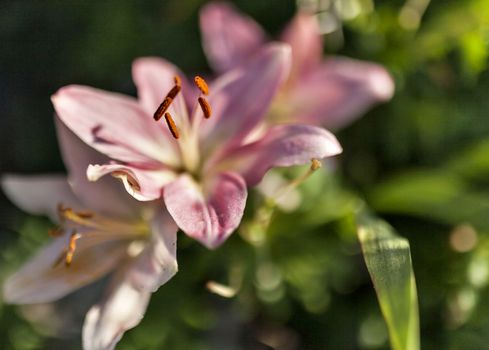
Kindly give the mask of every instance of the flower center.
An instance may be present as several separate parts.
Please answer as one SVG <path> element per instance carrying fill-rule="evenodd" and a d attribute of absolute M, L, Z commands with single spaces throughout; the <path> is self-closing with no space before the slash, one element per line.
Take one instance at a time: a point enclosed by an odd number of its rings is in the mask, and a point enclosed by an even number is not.
<path fill-rule="evenodd" d="M 178 76 L 174 76 L 174 82 L 175 84 L 166 96 L 155 112 L 153 118 L 154 116 L 155 121 L 159 121 L 164 114 L 168 128 L 175 139 L 179 139 L 179 131 L 170 113 L 167 111 L 173 101 L 181 90 L 181 80 Z M 209 88 L 207 83 L 203 78 L 199 76 L 195 76 L 194 81 L 195 84 L 201 93 L 197 100 L 205 118 L 207 119 L 211 117 L 212 111 L 210 105 L 207 100 L 203 95 L 207 96 L 209 93 Z"/>
<path fill-rule="evenodd" d="M 179 145 L 185 168 L 191 173 L 195 172 L 199 165 L 198 137 L 196 131 L 197 125 L 189 120 L 179 120 L 183 125 L 178 126 L 170 112 L 168 110 L 182 89 L 181 80 L 178 76 L 174 76 L 174 85 L 167 94 L 156 110 L 153 116 L 154 120 L 158 121 L 164 117 L 167 126 L 173 138 L 180 141 Z M 210 104 L 205 96 L 209 96 L 209 87 L 205 79 L 199 76 L 194 76 L 194 83 L 200 92 L 194 109 L 200 108 L 205 119 L 209 119 L 212 114 L 212 110 Z"/>
<path fill-rule="evenodd" d="M 58 206 L 58 213 L 60 225 L 57 227 L 48 231 L 49 235 L 53 237 L 59 237 L 67 232 L 71 232 L 67 245 L 53 264 L 53 268 L 56 267 L 64 261 L 66 268 L 72 265 L 79 239 L 86 239 L 90 238 L 103 243 L 108 241 L 125 240 L 129 242 L 134 241 L 143 241 L 149 234 L 149 228 L 144 222 L 119 220 L 100 215 L 95 215 L 95 213 L 88 211 L 76 211 L 60 203 Z"/>

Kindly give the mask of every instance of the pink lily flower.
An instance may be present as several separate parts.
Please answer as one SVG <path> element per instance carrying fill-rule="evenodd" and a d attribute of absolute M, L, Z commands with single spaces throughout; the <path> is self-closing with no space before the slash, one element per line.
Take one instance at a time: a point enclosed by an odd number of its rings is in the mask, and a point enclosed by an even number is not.
<path fill-rule="evenodd" d="M 324 129 L 305 125 L 276 125 L 258 134 L 255 130 L 262 120 L 272 100 L 289 73 L 291 55 L 289 46 L 282 44 L 268 44 L 245 64 L 221 76 L 209 87 L 201 77 L 195 77 L 200 91 L 199 99 L 177 68 L 163 59 L 155 58 L 140 58 L 133 64 L 133 78 L 138 90 L 138 99 L 81 86 L 70 86 L 60 89 L 51 99 L 61 120 L 88 145 L 112 158 L 112 162 L 91 165 L 86 172 L 92 182 L 109 173 L 122 180 L 128 192 L 140 201 L 155 200 L 162 196 L 169 212 L 179 227 L 187 234 L 210 248 L 216 248 L 234 231 L 241 221 L 247 197 L 247 186 L 256 186 L 268 169 L 307 163 L 313 158 L 319 159 L 341 153 L 341 148 L 334 136 Z M 154 121 L 164 115 L 167 123 Z"/>
<path fill-rule="evenodd" d="M 281 40 L 292 47 L 292 69 L 289 78 L 280 91 L 271 108 L 270 118 L 274 121 L 294 121 L 320 125 L 333 129 L 339 129 L 351 123 L 374 104 L 389 100 L 394 92 L 394 83 L 388 72 L 381 65 L 337 56 L 322 60 L 323 47 L 319 29 L 315 17 L 300 11 L 282 33 Z M 265 33 L 253 19 L 240 13 L 230 3 L 216 2 L 204 6 L 200 14 L 200 24 L 204 49 L 210 64 L 216 72 L 222 73 L 248 61 L 267 41 Z"/>
<path fill-rule="evenodd" d="M 7 196 L 19 207 L 32 214 L 46 215 L 60 226 L 50 233 L 56 237 L 17 272 L 6 280 L 3 286 L 4 300 L 9 303 L 21 304 L 47 303 L 60 299 L 76 289 L 89 284 L 111 273 L 112 277 L 102 301 L 91 307 L 86 316 L 83 329 L 83 349 L 88 350 L 104 350 L 113 349 L 125 331 L 136 326 L 142 319 L 152 293 L 169 280 L 177 272 L 176 249 L 176 237 L 177 227 L 160 202 L 142 203 L 127 195 L 123 189 L 108 178 L 94 184 L 86 180 L 86 168 L 90 161 L 104 161 L 105 158 L 83 143 L 59 122 L 58 134 L 65 164 L 69 170 L 69 177 L 56 175 L 32 176 L 9 175 L 2 179 L 2 186 Z"/>

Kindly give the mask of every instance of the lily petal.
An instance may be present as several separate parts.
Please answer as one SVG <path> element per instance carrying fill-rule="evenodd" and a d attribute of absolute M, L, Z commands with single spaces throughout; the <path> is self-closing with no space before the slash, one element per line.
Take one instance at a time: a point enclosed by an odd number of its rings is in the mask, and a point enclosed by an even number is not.
<path fill-rule="evenodd" d="M 114 277 L 114 281 L 109 293 L 103 302 L 91 308 L 86 317 L 83 332 L 83 344 L 85 350 L 102 350 L 113 349 L 125 331 L 136 326 L 143 318 L 151 293 L 157 290 L 160 286 L 168 281 L 177 272 L 176 249 L 176 238 L 177 228 L 170 216 L 162 207 L 153 221 L 152 227 L 153 243 L 146 245 L 145 249 L 133 262 L 129 264 Z M 134 250 L 130 244 L 128 251 Z"/>
<path fill-rule="evenodd" d="M 380 65 L 344 58 L 330 58 L 323 63 L 302 80 L 298 81 L 286 97 L 290 100 L 291 113 L 294 118 L 298 118 L 304 122 L 309 122 L 321 124 L 329 128 L 337 129 L 345 126 L 353 121 L 373 105 L 380 102 L 389 100 L 394 92 L 394 83 L 389 73 Z"/>
<path fill-rule="evenodd" d="M 176 174 L 172 171 L 164 169 L 143 169 L 136 167 L 121 164 L 113 162 L 113 163 L 101 165 L 89 165 L 86 172 L 89 181 L 96 181 L 103 176 L 109 174 L 119 179 L 123 182 L 126 191 L 136 199 L 140 201 L 149 201 L 161 198 L 162 190 L 163 186 L 164 186 L 175 178 Z"/>
<path fill-rule="evenodd" d="M 238 12 L 231 4 L 222 3 L 211 3 L 203 7 L 200 13 L 200 26 L 202 37 L 204 50 L 209 62 L 216 71 L 223 72 L 235 67 L 244 62 L 258 50 L 265 40 L 265 35 L 262 29 L 253 19 Z"/>
<path fill-rule="evenodd" d="M 139 215 L 141 203 L 128 196 L 126 192 L 115 179 L 105 178 L 100 180 L 95 183 L 88 181 L 86 172 L 88 166 L 92 163 L 108 163 L 109 159 L 86 144 L 82 141 L 72 132 L 56 117 L 56 123 L 58 138 L 63 159 L 69 173 L 69 182 L 73 191 L 83 204 L 85 209 L 89 209 L 97 212 L 114 216 L 129 218 Z"/>
<path fill-rule="evenodd" d="M 239 175 L 231 172 L 222 172 L 212 179 L 207 180 L 203 190 L 189 175 L 184 174 L 164 188 L 164 200 L 168 210 L 179 227 L 188 235 L 196 239 L 209 248 L 213 249 L 222 244 L 231 233 L 236 229 L 240 222 L 243 214 L 247 196 L 247 191 L 245 182 Z"/>
<path fill-rule="evenodd" d="M 138 92 L 138 98 L 141 104 L 148 114 L 152 115 L 156 110 L 163 100 L 168 92 L 172 89 L 175 84 L 174 79 L 175 75 L 179 77 L 184 87 L 181 92 L 188 90 L 189 85 L 181 71 L 176 66 L 161 58 L 157 57 L 144 57 L 134 60 L 132 67 L 132 72 L 133 80 L 136 85 Z M 178 99 L 178 101 L 173 101 L 171 107 L 175 108 L 173 115 L 183 113 L 181 109 L 185 107 L 183 99 Z"/>
<path fill-rule="evenodd" d="M 292 64 L 291 79 L 297 78 L 314 68 L 320 63 L 322 56 L 322 41 L 317 21 L 315 17 L 300 11 L 293 19 L 285 29 L 281 39 L 292 47 Z"/>
<path fill-rule="evenodd" d="M 143 111 L 135 99 L 120 94 L 112 93 L 88 87 L 72 85 L 60 89 L 52 98 L 56 112 L 65 125 L 86 143 L 100 152 L 110 157 L 121 161 L 149 166 L 161 163 L 168 164 L 178 164 L 177 154 L 170 148 L 165 148 L 168 144 L 161 131 L 150 115 Z"/>
<path fill-rule="evenodd" d="M 221 78 L 217 79 L 211 88 L 211 93 L 209 100 L 213 113 L 211 119 L 203 120 L 202 111 L 197 110 L 197 120 L 201 121 L 199 131 L 204 147 L 204 153 L 228 140 L 234 144 L 239 144 L 242 140 L 264 117 L 275 94 L 286 78 L 290 70 L 291 56 L 289 45 L 273 43 L 266 46 L 247 64 L 225 74 Z"/>
<path fill-rule="evenodd" d="M 144 57 L 136 59 L 133 63 L 132 69 L 133 79 L 137 87 L 139 100 L 141 104 L 148 114 L 152 116 L 164 99 L 166 95 L 175 85 L 175 76 L 179 76 L 182 88 L 180 92 L 172 102 L 168 110 L 175 120 L 181 132 L 185 133 L 190 127 L 186 101 L 195 101 L 197 97 L 195 93 L 195 89 L 191 88 L 187 80 L 181 71 L 177 67 L 165 60 L 157 57 Z M 176 155 L 179 151 L 177 144 L 164 122 L 160 121 L 157 126 L 165 137 L 165 149 L 170 150 Z"/>
<path fill-rule="evenodd" d="M 82 339 L 84 350 L 113 350 L 125 331 L 134 327 L 139 324 L 143 317 L 145 312 L 151 295 L 151 291 L 137 289 L 129 282 L 118 276 L 107 297 L 103 302 L 92 307 L 87 314 L 84 322 Z"/>
<path fill-rule="evenodd" d="M 269 169 L 273 167 L 284 167 L 309 163 L 313 158 L 320 159 L 341 153 L 342 149 L 334 135 L 324 129 L 318 127 L 306 125 L 290 125 L 279 125 L 270 128 L 262 139 L 246 145 L 234 150 L 229 150 L 217 164 L 211 162 L 209 165 L 210 169 L 214 165 L 218 171 L 222 169 L 227 169 L 235 171 L 241 174 L 249 186 L 253 186 L 260 182 L 262 178 Z"/>
<path fill-rule="evenodd" d="M 73 208 L 84 208 L 83 204 L 75 197 L 65 175 L 45 175 L 29 176 L 7 175 L 2 178 L 2 189 L 7 196 L 16 206 L 29 213 L 37 215 L 46 215 L 54 222 L 58 222 L 58 204 L 62 203 Z"/>
<path fill-rule="evenodd" d="M 174 221 L 167 211 L 162 205 L 152 221 L 152 239 L 151 243 L 147 245 L 145 249 L 131 266 L 128 271 L 128 277 L 132 284 L 139 289 L 143 289 L 155 292 L 158 288 L 169 280 L 178 271 L 178 267 L 176 255 L 176 245 L 178 228 Z M 131 246 L 128 250 L 131 251 Z"/>
<path fill-rule="evenodd" d="M 127 244 L 117 236 L 92 235 L 89 239 L 80 239 L 77 243 L 76 254 L 69 268 L 62 263 L 55 265 L 58 259 L 69 244 L 70 233 L 56 239 L 44 248 L 18 271 L 6 280 L 3 287 L 4 300 L 9 303 L 18 304 L 25 304 L 51 302 L 60 298 L 73 291 L 98 279 L 117 266 L 126 253 Z"/>

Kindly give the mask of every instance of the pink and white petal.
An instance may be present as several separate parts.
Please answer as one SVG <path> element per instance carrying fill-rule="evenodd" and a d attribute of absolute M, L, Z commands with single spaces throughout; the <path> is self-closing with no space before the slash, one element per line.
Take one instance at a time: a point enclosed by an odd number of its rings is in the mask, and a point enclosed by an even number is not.
<path fill-rule="evenodd" d="M 168 111 L 172 116 L 181 131 L 189 129 L 189 119 L 186 102 L 195 103 L 196 99 L 196 89 L 191 86 L 183 74 L 177 67 L 165 60 L 157 57 L 144 57 L 136 59 L 133 63 L 132 69 L 133 79 L 137 87 L 139 100 L 141 104 L 147 113 L 152 116 L 164 99 L 169 91 L 175 86 L 175 76 L 179 77 L 181 81 L 182 87 L 181 91 L 173 101 L 168 109 Z M 173 153 L 178 154 L 178 146 L 170 132 L 164 121 L 157 124 L 161 134 L 165 135 L 166 141 L 166 148 L 171 149 Z"/>
<path fill-rule="evenodd" d="M 166 96 L 169 91 L 174 87 L 175 83 L 174 79 L 176 75 L 181 79 L 183 87 L 181 92 L 188 90 L 189 85 L 181 71 L 176 66 L 161 58 L 157 57 L 142 57 L 134 60 L 132 67 L 132 73 L 133 79 L 138 91 L 138 99 L 145 110 L 149 115 L 153 115 L 156 110 Z M 175 110 L 176 113 L 182 113 L 180 104 Z M 175 101 L 171 104 L 174 105 Z M 186 108 L 184 112 L 186 113 Z"/>
<path fill-rule="evenodd" d="M 305 164 L 311 161 L 311 159 L 320 159 L 336 155 L 343 151 L 335 136 L 326 130 L 318 127 L 307 125 L 295 125 L 289 124 L 275 126 L 269 129 L 262 139 L 253 143 L 243 146 L 234 150 L 229 150 L 219 162 L 211 162 L 207 165 L 208 169 L 214 168 L 218 171 L 223 169 L 235 171 L 243 176 L 248 186 L 253 186 L 260 182 L 262 178 L 269 169 L 275 167 L 286 167 L 296 165 Z"/>
<path fill-rule="evenodd" d="M 85 350 L 98 350 L 113 349 L 125 331 L 136 326 L 143 318 L 151 293 L 157 290 L 160 286 L 168 281 L 178 270 L 176 258 L 176 239 L 177 227 L 167 211 L 161 206 L 152 221 L 152 242 L 144 247 L 142 252 L 138 252 L 137 241 L 133 242 L 128 248 L 129 254 L 139 255 L 122 269 L 114 277 L 112 285 L 107 296 L 102 303 L 91 308 L 86 317 L 83 332 L 83 342 Z"/>
<path fill-rule="evenodd" d="M 338 129 L 351 123 L 369 108 L 377 103 L 389 100 L 393 96 L 395 87 L 393 80 L 389 73 L 382 66 L 372 63 L 345 58 L 329 58 L 314 71 L 311 71 L 309 75 L 295 85 L 288 95 L 293 117 L 302 121 L 320 124 L 329 128 Z"/>
<path fill-rule="evenodd" d="M 151 225 L 152 235 L 150 244 L 147 245 L 131 266 L 128 267 L 127 277 L 130 282 L 139 289 L 144 289 L 154 292 L 162 285 L 175 275 L 178 269 L 176 254 L 176 245 L 178 228 L 174 221 L 163 205 L 160 205 Z M 132 249 L 133 254 L 137 253 L 137 246 L 129 247 L 129 253 Z"/>
<path fill-rule="evenodd" d="M 217 146 L 222 148 L 224 142 L 228 141 L 238 145 L 247 135 L 264 117 L 277 91 L 281 87 L 289 72 L 291 61 L 290 46 L 283 44 L 274 43 L 265 46 L 253 58 L 249 63 L 227 73 L 216 80 L 211 86 L 209 100 L 213 113 L 210 119 L 203 120 L 202 112 L 198 109 L 196 121 L 200 121 L 199 133 L 204 147 L 204 155 L 212 149 Z"/>
<path fill-rule="evenodd" d="M 121 180 L 127 192 L 139 201 L 149 201 L 161 198 L 163 186 L 175 179 L 176 176 L 174 172 L 166 169 L 142 169 L 127 165 L 115 163 L 100 165 L 89 165 L 86 173 L 89 181 L 96 181 L 107 174 L 111 174 L 112 176 Z"/>
<path fill-rule="evenodd" d="M 78 199 L 72 191 L 65 175 L 37 175 L 33 176 L 5 175 L 1 181 L 2 188 L 7 197 L 17 206 L 26 212 L 37 215 L 46 215 L 54 222 L 58 222 L 58 204 L 62 203 L 73 208 L 83 208 L 83 204 Z"/>
<path fill-rule="evenodd" d="M 164 188 L 164 200 L 168 210 L 179 227 L 187 234 L 211 249 L 215 248 L 224 242 L 231 233 L 238 227 L 244 211 L 247 195 L 246 185 L 243 179 L 237 174 L 230 172 L 223 172 L 206 181 L 203 187 L 194 181 L 190 176 L 185 174 Z"/>
<path fill-rule="evenodd" d="M 63 261 L 56 265 L 69 243 L 70 234 L 68 233 L 61 237 L 56 239 L 45 247 L 18 271 L 7 279 L 3 286 L 3 294 L 5 302 L 15 304 L 25 304 L 50 302 L 61 298 L 69 293 L 98 279 L 105 275 L 120 263 L 121 259 L 126 256 L 127 243 L 115 236 L 99 235 L 86 240 L 82 238 L 77 241 L 77 248 L 71 265 L 67 268 Z"/>
<path fill-rule="evenodd" d="M 165 148 L 168 144 L 160 129 L 154 121 L 151 115 L 147 114 L 133 98 L 120 94 L 108 92 L 84 86 L 71 85 L 62 88 L 51 98 L 56 111 L 63 123 L 87 144 L 111 158 L 126 162 L 148 166 L 161 163 L 168 164 L 178 164 L 178 155 L 170 148 Z"/>
<path fill-rule="evenodd" d="M 322 57 L 322 40 L 316 17 L 304 12 L 299 12 L 292 20 L 286 28 L 282 36 L 282 40 L 290 45 L 292 49 L 292 62 L 291 79 L 300 79 L 301 76 L 317 66 L 320 62 Z"/>
<path fill-rule="evenodd" d="M 151 295 L 151 291 L 138 289 L 126 280 L 120 273 L 114 277 L 114 280 L 108 294 L 101 303 L 93 306 L 88 312 L 85 319 L 82 338 L 84 350 L 112 350 L 123 336 L 124 332 L 138 325 L 142 319 L 146 310 Z"/>
<path fill-rule="evenodd" d="M 91 182 L 87 179 L 87 167 L 92 163 L 105 163 L 110 162 L 108 158 L 86 144 L 82 141 L 57 118 L 56 119 L 57 132 L 61 153 L 69 174 L 68 180 L 71 188 L 83 205 L 84 209 L 89 209 L 98 213 L 127 218 L 138 216 L 141 208 L 141 203 L 127 195 L 126 191 L 120 185 L 117 180 L 110 178 L 105 178 L 101 179 L 95 183 Z"/>
<path fill-rule="evenodd" d="M 211 66 L 218 72 L 224 72 L 233 68 L 245 62 L 262 46 L 265 41 L 265 35 L 262 29 L 252 18 L 240 13 L 231 4 L 220 2 L 215 3 L 211 3 L 203 7 L 200 13 L 200 27 L 204 50 Z"/>

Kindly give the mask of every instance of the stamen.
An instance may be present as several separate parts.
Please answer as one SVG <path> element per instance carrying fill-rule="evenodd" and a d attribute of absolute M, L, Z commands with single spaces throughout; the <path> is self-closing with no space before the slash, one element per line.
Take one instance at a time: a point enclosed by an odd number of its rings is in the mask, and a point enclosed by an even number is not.
<path fill-rule="evenodd" d="M 141 188 L 137 180 L 130 175 L 124 172 L 120 171 L 115 171 L 111 173 L 112 176 L 121 180 L 122 180 L 126 179 L 131 188 L 138 192 L 142 189 Z"/>
<path fill-rule="evenodd" d="M 81 234 L 74 232 L 73 232 L 70 238 L 68 249 L 67 249 L 65 257 L 65 266 L 68 267 L 71 265 L 76 248 L 76 242 L 81 236 Z"/>
<path fill-rule="evenodd" d="M 293 180 L 288 184 L 281 188 L 276 193 L 271 199 L 276 203 L 280 198 L 288 193 L 300 185 L 305 181 L 316 171 L 321 167 L 321 163 L 319 159 L 312 158 L 310 168 L 302 175 Z"/>
<path fill-rule="evenodd" d="M 61 215 L 63 219 L 62 221 L 68 220 L 75 223 L 82 225 L 88 225 L 89 223 L 88 219 L 92 218 L 95 215 L 91 212 L 77 212 L 70 208 L 61 208 L 60 211 L 60 215 Z"/>
<path fill-rule="evenodd" d="M 179 76 L 177 75 L 175 75 L 174 78 L 174 82 L 176 86 L 180 86 L 181 88 L 181 80 Z"/>
<path fill-rule="evenodd" d="M 177 96 L 181 89 L 181 85 L 176 84 L 169 92 L 168 91 L 167 97 L 172 99 L 173 100 Z"/>
<path fill-rule="evenodd" d="M 60 227 L 55 227 L 57 228 L 49 229 L 48 231 L 48 235 L 52 237 L 58 237 L 62 236 L 64 232 L 62 228 Z"/>
<path fill-rule="evenodd" d="M 317 159 L 313 158 L 312 160 L 311 158 L 311 165 L 310 167 L 311 171 L 315 171 L 319 169 L 320 167 L 321 169 L 322 163 Z"/>
<path fill-rule="evenodd" d="M 203 78 L 199 76 L 195 76 L 194 80 L 195 84 L 204 95 L 208 95 L 209 94 L 209 90 L 208 86 L 206 82 Z"/>
<path fill-rule="evenodd" d="M 93 218 L 94 214 L 93 212 L 87 211 L 77 211 L 76 214 L 81 218 L 86 219 Z"/>
<path fill-rule="evenodd" d="M 181 82 L 179 77 L 175 76 L 175 81 L 176 85 L 169 91 L 167 95 L 163 101 L 159 106 L 155 112 L 153 117 L 154 117 L 155 122 L 156 121 L 160 120 L 180 91 L 181 90 L 181 86 L 180 84 Z"/>
<path fill-rule="evenodd" d="M 211 117 L 211 108 L 207 100 L 203 97 L 199 97 L 198 100 L 200 106 L 203 112 L 205 118 L 207 119 Z"/>
<path fill-rule="evenodd" d="M 177 127 L 169 112 L 166 112 L 165 115 L 165 119 L 168 127 L 172 135 L 175 139 L 178 139 L 179 137 L 179 132 Z"/>
<path fill-rule="evenodd" d="M 62 204 L 61 202 L 57 204 L 57 212 L 60 223 L 64 223 L 65 219 L 64 215 L 64 211 L 68 208 L 64 207 L 63 202 Z"/>

